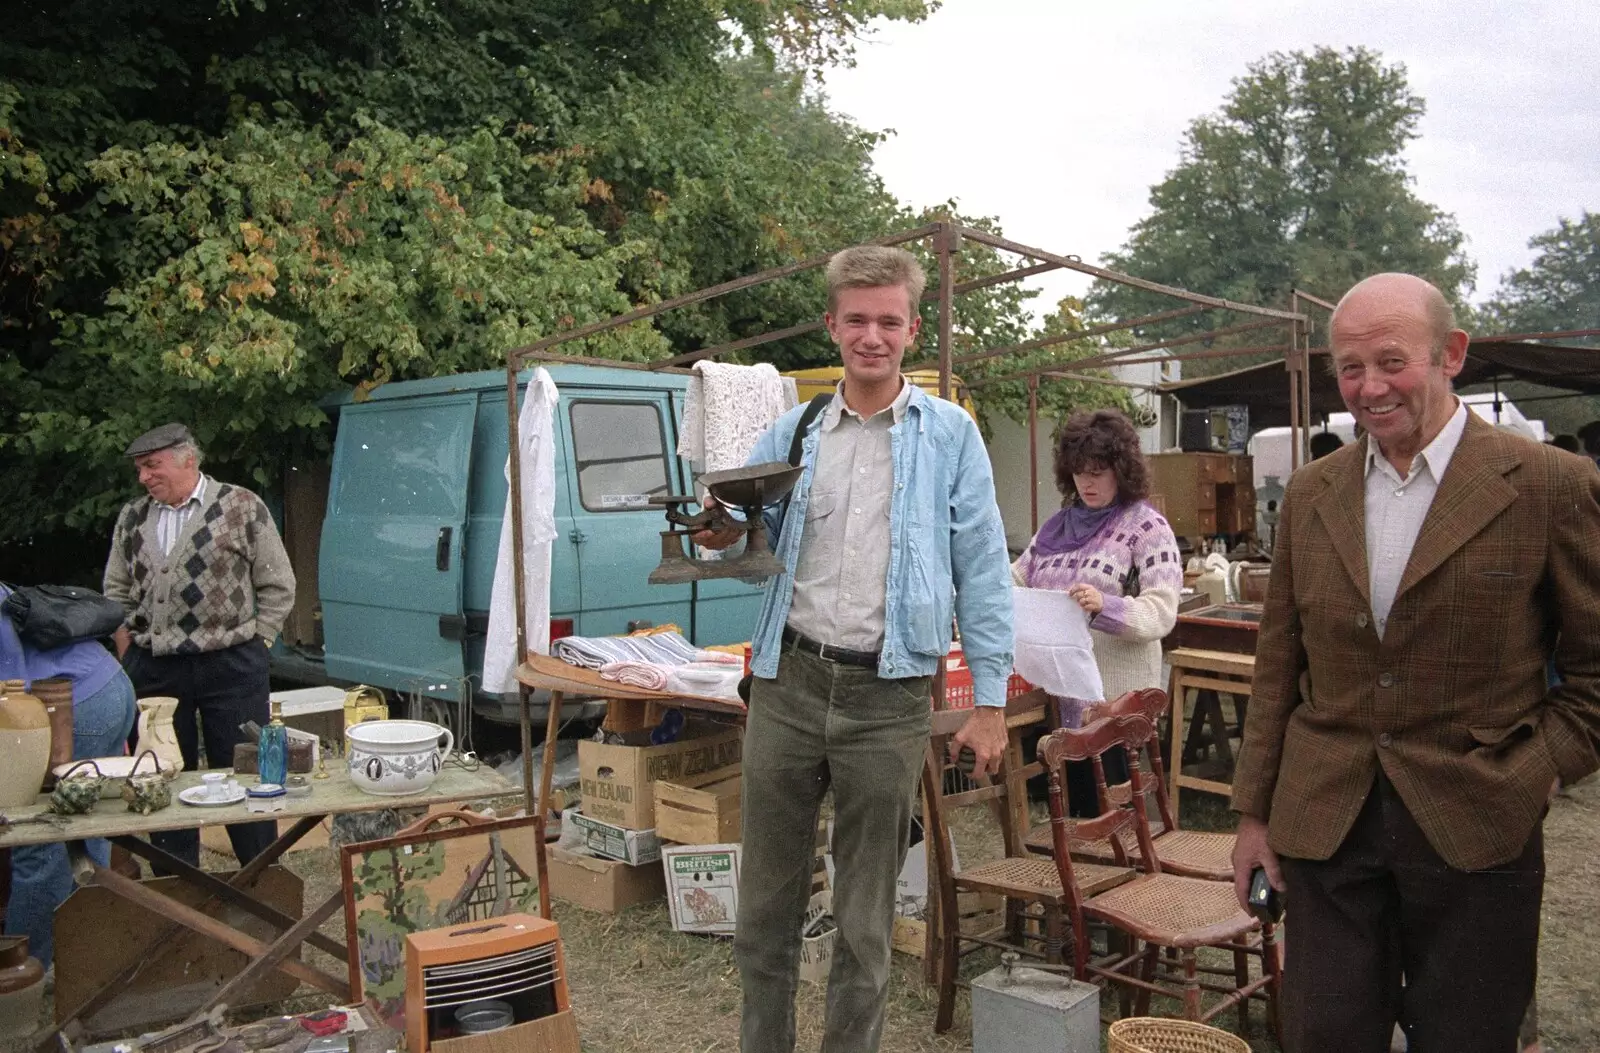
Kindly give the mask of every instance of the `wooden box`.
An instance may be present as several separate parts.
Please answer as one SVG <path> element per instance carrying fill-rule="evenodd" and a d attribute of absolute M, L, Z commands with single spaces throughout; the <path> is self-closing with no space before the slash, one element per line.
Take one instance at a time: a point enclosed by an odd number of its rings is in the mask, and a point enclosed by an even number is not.
<path fill-rule="evenodd" d="M 1160 505 L 1174 532 L 1179 538 L 1201 538 L 1222 534 L 1234 537 L 1255 534 L 1255 493 L 1253 487 L 1253 462 L 1250 457 L 1220 453 L 1163 453 L 1148 455 L 1151 494 L 1160 498 Z"/>
<path fill-rule="evenodd" d="M 1164 642 L 1168 649 L 1179 647 L 1253 655 L 1258 642 L 1262 605 L 1254 603 L 1211 605 L 1180 613 L 1173 631 Z"/>
<path fill-rule="evenodd" d="M 660 781 L 655 785 L 656 833 L 661 840 L 684 844 L 714 844 L 740 841 L 742 824 L 741 805 L 741 776 L 736 773 L 730 777 L 696 788 Z"/>
<path fill-rule="evenodd" d="M 612 915 L 634 904 L 665 900 L 665 878 L 663 869 L 659 862 L 636 867 L 614 860 L 567 852 L 551 845 L 547 851 L 547 874 L 552 896 L 587 909 Z"/>

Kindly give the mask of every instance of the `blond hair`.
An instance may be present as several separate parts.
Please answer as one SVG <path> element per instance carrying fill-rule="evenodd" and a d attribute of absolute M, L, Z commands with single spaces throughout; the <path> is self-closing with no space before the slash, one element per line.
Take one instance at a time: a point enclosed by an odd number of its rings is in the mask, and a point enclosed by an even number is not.
<path fill-rule="evenodd" d="M 916 257 L 897 246 L 862 245 L 843 250 L 830 259 L 825 271 L 828 291 L 828 311 L 836 311 L 839 292 L 844 289 L 902 286 L 908 294 L 908 317 L 914 317 L 926 283 L 926 274 Z"/>

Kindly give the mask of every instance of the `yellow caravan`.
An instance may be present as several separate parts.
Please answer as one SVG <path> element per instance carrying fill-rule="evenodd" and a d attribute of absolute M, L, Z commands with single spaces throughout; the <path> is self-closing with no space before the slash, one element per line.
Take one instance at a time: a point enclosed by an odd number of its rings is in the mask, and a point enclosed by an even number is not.
<path fill-rule="evenodd" d="M 843 367 L 833 366 L 791 371 L 784 374 L 796 380 L 799 403 L 804 404 L 816 395 L 833 391 L 843 376 Z M 939 397 L 939 373 L 937 369 L 919 369 L 908 371 L 904 374 L 927 394 Z M 958 376 L 952 375 L 951 386 L 955 401 L 976 419 L 975 408 L 966 385 Z"/>

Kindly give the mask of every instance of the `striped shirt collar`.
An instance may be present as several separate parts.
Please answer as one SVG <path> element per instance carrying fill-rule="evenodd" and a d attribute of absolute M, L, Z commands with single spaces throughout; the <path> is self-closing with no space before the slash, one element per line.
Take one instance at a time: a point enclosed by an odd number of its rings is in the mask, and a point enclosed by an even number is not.
<path fill-rule="evenodd" d="M 190 505 L 203 503 L 206 489 L 207 479 L 204 473 L 201 473 L 193 490 L 186 499 L 176 505 L 169 506 L 157 501 L 159 507 L 175 509 L 182 509 Z"/>

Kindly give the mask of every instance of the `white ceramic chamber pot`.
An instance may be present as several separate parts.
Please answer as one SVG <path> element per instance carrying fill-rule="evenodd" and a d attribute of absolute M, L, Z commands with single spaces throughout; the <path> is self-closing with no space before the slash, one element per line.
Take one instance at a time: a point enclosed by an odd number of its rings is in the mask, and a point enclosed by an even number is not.
<path fill-rule="evenodd" d="M 359 789 L 375 795 L 400 796 L 417 793 L 428 788 L 437 776 L 454 745 L 453 735 L 448 729 L 430 722 L 410 720 L 375 720 L 352 725 L 345 730 L 348 765 L 351 780 Z"/>

